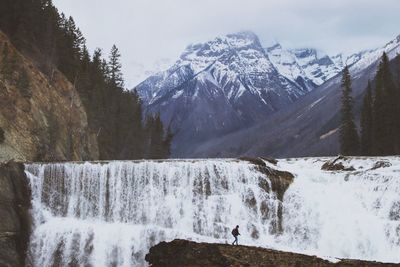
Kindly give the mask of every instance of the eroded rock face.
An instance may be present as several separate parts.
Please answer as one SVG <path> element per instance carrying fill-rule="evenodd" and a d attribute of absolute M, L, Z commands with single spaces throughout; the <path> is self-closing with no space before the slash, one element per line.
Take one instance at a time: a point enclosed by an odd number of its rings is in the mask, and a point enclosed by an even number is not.
<path fill-rule="evenodd" d="M 0 266 L 25 266 L 25 260 L 30 231 L 31 222 L 29 213 L 31 197 L 27 179 L 25 175 L 23 165 L 20 163 L 9 162 L 0 165 Z"/>
<path fill-rule="evenodd" d="M 268 176 L 271 181 L 272 188 L 269 188 L 269 184 L 264 181 L 260 181 L 260 187 L 261 187 L 268 192 L 271 190 L 276 193 L 279 200 L 283 201 L 283 197 L 285 192 L 293 181 L 294 177 L 292 173 L 275 169 L 268 166 L 267 165 L 264 160 L 269 162 L 274 165 L 276 165 L 277 161 L 273 159 L 268 158 L 259 158 L 243 157 L 239 159 L 246 161 L 256 165 L 257 170 L 264 174 Z"/>
<path fill-rule="evenodd" d="M 282 220 L 283 204 L 283 198 L 286 191 L 292 182 L 293 182 L 294 176 L 292 173 L 285 171 L 278 170 L 274 168 L 267 166 L 266 161 L 276 166 L 277 161 L 273 159 L 268 158 L 259 158 L 243 157 L 239 160 L 244 160 L 249 162 L 255 165 L 257 170 L 266 175 L 270 179 L 271 183 L 271 189 L 269 184 L 266 179 L 260 178 L 259 185 L 262 188 L 267 192 L 274 192 L 280 201 L 277 207 L 277 217 L 274 223 L 271 233 L 278 234 L 283 232 Z M 261 203 L 261 211 L 264 218 L 268 217 L 268 210 L 266 206 Z M 251 205 L 251 197 L 248 204 Z M 256 202 L 252 204 L 255 206 Z"/>
<path fill-rule="evenodd" d="M 88 125 L 87 116 L 77 91 L 64 75 L 55 69 L 52 77 L 48 77 L 38 70 L 34 63 L 16 50 L 6 36 L 0 32 L 0 52 L 6 46 L 15 59 L 15 68 L 11 79 L 6 79 L 0 75 L 0 127 L 4 132 L 4 142 L 0 142 L 0 162 L 12 159 L 20 161 L 88 160 L 98 159 L 98 148 L 96 134 L 91 132 Z M 16 82 L 22 69 L 26 71 L 29 81 L 29 94 L 24 93 Z M 4 63 L 0 53 L 0 66 Z"/>
<path fill-rule="evenodd" d="M 383 263 L 354 260 L 342 260 L 336 263 L 333 263 L 323 259 L 312 256 L 261 248 L 244 246 L 235 246 L 222 244 L 197 243 L 184 240 L 175 240 L 171 242 L 162 242 L 151 248 L 149 252 L 146 256 L 146 261 L 153 267 L 163 267 L 167 266 L 182 267 L 199 267 L 210 266 L 217 267 L 221 266 L 242 267 L 246 266 L 251 267 L 326 267 L 336 266 L 345 267 L 361 266 L 365 267 L 394 266 L 400 266 L 397 264 Z"/>

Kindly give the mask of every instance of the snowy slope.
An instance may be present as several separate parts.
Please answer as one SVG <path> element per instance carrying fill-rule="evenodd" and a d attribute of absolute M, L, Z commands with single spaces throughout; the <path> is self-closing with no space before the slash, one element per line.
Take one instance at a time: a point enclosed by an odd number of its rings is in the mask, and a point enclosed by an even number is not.
<path fill-rule="evenodd" d="M 273 46 L 265 49 L 269 58 L 279 73 L 294 82 L 307 87 L 310 91 L 336 75 L 342 70 L 341 66 L 336 65 L 336 62 L 332 60 L 329 56 L 318 53 L 318 51 L 314 49 L 295 49 L 291 50 L 282 48 L 281 44 L 276 44 Z"/>
<path fill-rule="evenodd" d="M 350 66 L 350 70 L 353 75 L 357 75 L 358 74 L 379 60 L 384 52 L 388 54 L 389 59 L 393 59 L 396 55 L 400 53 L 400 35 L 394 39 L 389 42 L 383 46 L 375 49 L 363 51 L 351 55 L 347 57 L 343 56 L 343 54 L 339 54 L 333 57 L 331 57 L 335 64 L 337 66 L 341 69 L 346 65 Z"/>
<path fill-rule="evenodd" d="M 271 63 L 265 53 L 256 35 L 251 32 L 242 32 L 219 37 L 205 43 L 196 44 L 188 46 L 174 65 L 166 71 L 150 77 L 138 86 L 139 92 L 143 97 L 145 102 L 151 104 L 155 102 L 183 83 L 193 79 L 197 80 L 201 83 L 209 82 L 215 85 L 226 97 L 228 101 L 236 101 L 246 91 L 254 95 L 258 95 L 261 101 L 267 105 L 268 100 L 262 94 L 268 91 L 272 91 L 281 89 L 285 89 L 291 97 L 296 98 L 304 94 L 303 90 L 299 89 L 292 85 L 281 75 L 277 71 Z M 270 86 L 266 86 L 271 77 L 274 79 L 275 84 L 268 83 Z M 193 97 L 198 97 L 198 93 L 194 92 Z M 267 84 L 260 84 L 260 81 L 267 82 Z"/>
<path fill-rule="evenodd" d="M 226 156 L 233 157 L 241 155 L 270 155 L 280 157 L 297 156 L 334 155 L 338 153 L 338 129 L 340 121 L 340 105 L 341 93 L 340 86 L 341 76 L 339 75 L 329 80 L 286 109 L 280 110 L 257 125 L 220 138 L 211 140 L 197 145 L 196 150 L 190 151 L 190 156 L 203 157 L 208 156 Z M 398 37 L 378 49 L 359 53 L 347 58 L 348 62 L 355 61 L 350 67 L 352 78 L 352 86 L 355 103 L 355 115 L 357 121 L 359 117 L 363 94 L 369 80 L 374 80 L 379 62 L 383 52 L 387 52 L 389 59 L 393 60 L 400 51 L 400 38 Z"/>
<path fill-rule="evenodd" d="M 388 55 L 389 59 L 392 59 L 397 56 L 400 52 L 400 35 L 394 39 L 392 40 L 382 47 L 372 50 L 362 52 L 359 54 L 360 58 L 352 65 L 350 70 L 351 70 L 353 74 L 357 74 L 380 59 L 380 58 L 384 52 Z"/>
<path fill-rule="evenodd" d="M 319 129 L 328 121 L 333 120 L 338 106 L 339 94 L 338 88 L 340 81 L 339 75 L 344 66 L 348 65 L 355 82 L 354 92 L 360 94 L 365 87 L 364 82 L 373 78 L 374 67 L 385 50 L 391 60 L 400 52 L 400 36 L 378 49 L 365 51 L 348 56 L 341 54 L 332 57 L 325 55 L 314 49 L 285 49 L 279 44 L 264 49 L 255 33 L 242 32 L 219 37 L 204 43 L 190 45 L 172 67 L 148 78 L 136 88 L 144 101 L 146 113 L 160 112 L 164 123 L 171 126 L 176 133 L 173 145 L 173 155 L 194 156 L 199 150 L 202 156 L 208 156 L 207 151 L 214 150 L 210 155 L 217 156 L 221 154 L 236 155 L 245 154 L 249 146 L 242 143 L 244 139 L 232 141 L 237 137 L 232 136 L 225 139 L 233 142 L 218 148 L 217 155 L 212 141 L 263 123 L 263 130 L 254 135 L 265 138 L 266 132 L 271 132 L 278 127 L 283 128 L 274 121 L 268 122 L 271 115 L 277 118 L 296 103 L 296 118 L 307 119 L 304 123 L 292 122 L 298 129 L 291 127 L 291 131 L 305 133 L 302 129 Z M 281 132 L 277 142 L 273 142 L 282 150 L 288 151 L 285 147 L 289 141 L 284 141 Z M 291 141 L 302 142 L 290 134 L 286 134 Z M 315 133 L 303 138 L 307 139 L 314 138 Z M 316 110 L 320 110 L 318 114 L 310 114 Z M 293 118 L 286 119 L 289 123 Z M 233 151 L 223 151 L 228 148 Z M 254 127 L 255 132 L 260 128 Z M 313 124 L 307 126 L 308 121 Z"/>
<path fill-rule="evenodd" d="M 383 52 L 389 53 L 389 58 L 393 58 L 396 54 L 400 52 L 400 36 L 399 36 L 382 47 L 376 49 L 364 51 L 346 56 L 342 54 L 338 54 L 334 56 L 325 55 L 314 49 L 284 49 L 279 43 L 273 46 L 265 49 L 269 58 L 274 66 L 279 72 L 282 75 L 294 82 L 296 82 L 300 79 L 305 81 L 308 86 L 310 81 L 318 87 L 331 78 L 339 74 L 346 65 L 351 66 L 351 70 L 354 74 L 358 73 L 377 61 L 381 57 Z"/>
<path fill-rule="evenodd" d="M 179 132 L 175 138 L 175 142 L 180 146 L 186 141 L 192 143 L 197 139 L 203 139 L 218 136 L 256 123 L 263 120 L 271 114 L 289 105 L 312 90 L 313 85 L 309 82 L 309 87 L 302 86 L 298 83 L 281 75 L 268 58 L 257 36 L 251 32 L 241 32 L 218 37 L 207 42 L 191 45 L 182 53 L 179 60 L 169 69 L 152 76 L 139 85 L 137 89 L 144 102 L 148 113 L 160 112 L 163 120 L 167 125 L 171 125 L 174 130 Z"/>

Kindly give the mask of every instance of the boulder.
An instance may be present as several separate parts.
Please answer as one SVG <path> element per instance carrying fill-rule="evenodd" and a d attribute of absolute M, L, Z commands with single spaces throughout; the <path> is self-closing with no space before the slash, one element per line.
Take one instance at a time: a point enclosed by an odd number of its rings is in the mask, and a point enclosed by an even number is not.
<path fill-rule="evenodd" d="M 334 159 L 328 161 L 323 164 L 321 168 L 322 170 L 331 171 L 355 171 L 355 168 L 352 166 L 345 166 L 345 162 L 348 161 L 348 158 L 343 156 L 339 156 Z"/>

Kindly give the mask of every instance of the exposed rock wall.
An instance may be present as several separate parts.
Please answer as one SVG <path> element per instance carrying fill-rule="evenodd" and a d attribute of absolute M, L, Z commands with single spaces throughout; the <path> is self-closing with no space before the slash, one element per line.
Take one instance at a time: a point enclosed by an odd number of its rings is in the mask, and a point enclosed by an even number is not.
<path fill-rule="evenodd" d="M 9 162 L 0 165 L 0 266 L 9 266 L 11 267 L 24 266 L 28 242 L 29 240 L 31 222 L 29 213 L 31 197 L 27 179 L 25 175 L 23 165 L 20 163 Z"/>
<path fill-rule="evenodd" d="M 277 208 L 277 219 L 274 225 L 274 232 L 278 234 L 283 232 L 282 218 L 283 206 L 283 198 L 286 191 L 288 189 L 294 178 L 293 174 L 289 172 L 276 169 L 268 166 L 266 162 L 268 162 L 273 165 L 277 165 L 278 161 L 272 158 L 261 158 L 241 157 L 240 160 L 247 161 L 255 165 L 257 170 L 264 174 L 270 179 L 271 183 L 271 188 L 266 180 L 260 180 L 259 185 L 262 188 L 267 192 L 273 191 L 272 192 L 276 193 L 277 197 L 280 201 Z"/>
<path fill-rule="evenodd" d="M 4 132 L 4 142 L 0 142 L 0 161 L 10 160 L 27 161 L 68 160 L 93 160 L 98 159 L 98 148 L 96 134 L 91 132 L 88 126 L 87 116 L 82 103 L 76 90 L 63 74 L 56 70 L 48 77 L 38 70 L 33 62 L 18 52 L 12 45 L 6 36 L 0 32 L 0 52 L 7 45 L 9 54 L 14 57 L 15 64 L 11 80 L 0 74 L 0 127 Z M 25 70 L 28 77 L 30 95 L 23 92 L 17 82 L 21 70 Z M 4 57 L 0 54 L 0 68 L 4 63 Z"/>
<path fill-rule="evenodd" d="M 344 260 L 334 263 L 317 257 L 293 253 L 253 247 L 219 244 L 197 243 L 184 240 L 175 240 L 171 242 L 162 242 L 151 248 L 149 253 L 145 256 L 151 267 L 164 267 L 168 266 L 181 267 L 195 267 L 212 266 L 217 267 L 221 266 L 240 267 L 331 267 L 335 266 L 346 267 L 361 266 L 365 267 L 394 266 L 399 266 L 399 264 L 388 264 L 355 260 Z"/>

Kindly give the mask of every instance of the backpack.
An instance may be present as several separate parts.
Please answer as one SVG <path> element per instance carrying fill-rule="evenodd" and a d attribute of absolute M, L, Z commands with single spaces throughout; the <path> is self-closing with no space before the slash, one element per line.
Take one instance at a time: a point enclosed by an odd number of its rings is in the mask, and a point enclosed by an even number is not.
<path fill-rule="evenodd" d="M 236 228 L 234 228 L 231 233 L 232 233 L 233 236 L 237 236 L 237 232 Z"/>

